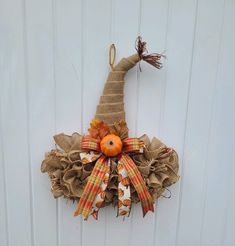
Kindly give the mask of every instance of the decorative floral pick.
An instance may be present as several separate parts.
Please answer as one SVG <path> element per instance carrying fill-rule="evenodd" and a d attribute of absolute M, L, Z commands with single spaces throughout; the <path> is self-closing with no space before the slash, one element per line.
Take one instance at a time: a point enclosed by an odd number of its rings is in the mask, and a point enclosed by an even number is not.
<path fill-rule="evenodd" d="M 98 219 L 98 212 L 101 207 L 111 204 L 118 207 L 117 216 L 129 216 L 131 208 L 132 202 L 141 202 L 143 212 L 143 216 L 149 211 L 154 211 L 154 201 L 161 196 L 167 187 L 174 183 L 178 180 L 178 156 L 174 149 L 168 147 L 155 138 L 150 142 L 149 138 L 145 135 L 139 138 L 136 137 L 132 138 L 128 136 L 128 129 L 125 121 L 124 100 L 124 78 L 128 70 L 132 68 L 139 62 L 143 60 L 152 65 L 159 70 L 162 65 L 160 61 L 163 55 L 155 53 L 153 54 L 147 54 L 146 49 L 146 43 L 142 41 L 141 37 L 137 37 L 136 46 L 137 53 L 127 58 L 123 58 L 117 65 L 114 65 L 116 54 L 115 46 L 111 44 L 110 51 L 110 63 L 111 70 L 106 81 L 103 92 L 96 110 L 95 119 L 93 119 L 87 135 L 83 136 L 77 133 L 69 136 L 62 133 L 54 136 L 55 141 L 59 148 L 54 149 L 47 153 L 42 163 L 41 168 L 41 172 L 47 172 L 51 180 L 51 190 L 55 198 L 62 196 L 68 199 L 78 202 L 77 208 L 75 212 L 75 216 L 82 214 L 86 221 L 91 214 L 95 219 Z"/>

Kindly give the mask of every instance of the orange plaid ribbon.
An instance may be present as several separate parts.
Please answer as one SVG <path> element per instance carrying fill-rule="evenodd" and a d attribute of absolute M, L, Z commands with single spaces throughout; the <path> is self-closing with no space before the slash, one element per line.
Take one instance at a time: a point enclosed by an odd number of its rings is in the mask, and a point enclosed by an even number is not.
<path fill-rule="evenodd" d="M 100 146 L 99 141 L 89 136 L 84 136 L 82 140 L 82 143 L 81 148 L 87 150 L 91 150 L 100 151 Z"/>
<path fill-rule="evenodd" d="M 126 138 L 123 142 L 123 152 L 119 156 L 118 166 L 122 165 L 125 169 L 130 180 L 136 191 L 141 202 L 143 213 L 143 217 L 149 211 L 154 211 L 153 201 L 150 195 L 143 179 L 137 167 L 131 158 L 127 153 L 136 153 L 141 151 L 143 147 L 143 143 L 137 138 Z M 80 199 L 76 210 L 74 214 L 76 216 L 82 214 L 86 221 L 91 213 L 94 200 L 101 191 L 102 184 L 110 171 L 109 162 L 109 157 L 107 157 L 102 154 L 97 161 L 88 180 L 88 182 L 84 190 Z M 82 148 L 88 150 L 100 151 L 99 144 L 97 140 L 92 138 L 89 136 L 84 136 L 82 142 Z M 94 217 L 97 219 L 98 210 L 97 210 Z"/>

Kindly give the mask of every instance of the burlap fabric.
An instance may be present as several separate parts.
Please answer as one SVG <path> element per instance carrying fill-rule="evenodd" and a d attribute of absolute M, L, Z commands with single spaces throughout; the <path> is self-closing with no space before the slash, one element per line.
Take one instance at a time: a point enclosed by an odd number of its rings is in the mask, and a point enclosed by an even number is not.
<path fill-rule="evenodd" d="M 80 160 L 79 153 L 82 152 L 81 145 L 82 136 L 75 132 L 72 136 L 61 134 L 55 136 L 54 139 L 59 148 L 53 150 L 46 154 L 45 158 L 42 163 L 41 168 L 41 172 L 47 172 L 51 181 L 51 190 L 55 198 L 62 196 L 71 200 L 79 200 L 89 177 L 94 166 L 95 162 L 87 165 L 83 165 Z M 136 154 L 132 156 L 132 158 L 143 176 L 149 191 L 154 201 L 163 194 L 166 188 L 174 183 L 178 180 L 178 157 L 176 152 L 172 149 L 165 146 L 161 141 L 154 137 L 151 142 L 148 137 L 145 135 L 140 138 L 144 141 L 146 147 L 143 154 Z M 117 197 L 118 179 L 116 166 L 117 162 L 117 158 L 112 158 L 111 165 L 111 171 L 110 178 L 104 203 L 103 205 L 105 206 L 111 203 L 116 206 L 117 202 Z M 132 202 L 139 202 L 139 200 L 135 190 L 131 186 L 132 198 Z"/>
<path fill-rule="evenodd" d="M 129 70 L 137 64 L 140 60 L 139 54 L 135 54 L 127 58 L 123 58 L 117 65 L 112 68 L 112 70 L 109 74 L 106 82 L 104 86 L 103 92 L 96 110 L 95 118 L 101 120 L 105 122 L 110 126 L 112 126 L 114 122 L 120 121 L 121 120 L 125 120 L 124 101 L 124 79 L 127 72 Z"/>
<path fill-rule="evenodd" d="M 53 137 L 58 147 L 46 154 L 41 166 L 41 171 L 48 173 L 51 181 L 51 190 L 55 198 L 62 196 L 68 199 L 75 201 L 79 200 L 87 183 L 89 177 L 95 165 L 95 161 L 85 165 L 81 162 L 80 153 L 84 151 L 81 147 L 82 136 L 75 132 L 71 137 L 62 133 Z M 123 140 L 128 137 L 128 129 L 125 122 L 124 99 L 124 79 L 127 72 L 132 68 L 142 59 L 160 70 L 161 64 L 160 60 L 163 55 L 155 53 L 151 54 L 146 54 L 145 43 L 138 36 L 136 48 L 137 53 L 133 55 L 122 59 L 115 67 L 114 62 L 110 65 L 112 69 L 109 74 L 106 82 L 96 110 L 95 118 L 104 122 L 112 129 L 114 129 L 116 134 Z M 143 153 L 135 154 L 130 155 L 138 168 L 154 201 L 162 195 L 167 188 L 178 180 L 178 157 L 176 151 L 168 147 L 155 137 L 150 141 L 146 135 L 141 137 L 145 145 Z M 110 204 L 117 205 L 118 197 L 117 191 L 118 187 L 117 158 L 111 158 L 111 168 L 108 186 L 103 206 Z M 134 203 L 140 201 L 134 188 L 131 185 L 131 198 Z"/>

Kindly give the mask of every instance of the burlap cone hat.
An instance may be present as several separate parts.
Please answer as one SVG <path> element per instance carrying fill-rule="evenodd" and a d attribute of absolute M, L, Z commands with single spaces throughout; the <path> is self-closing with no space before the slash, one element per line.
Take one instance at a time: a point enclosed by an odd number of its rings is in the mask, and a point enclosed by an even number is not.
<path fill-rule="evenodd" d="M 110 126 L 111 126 L 116 122 L 123 120 L 125 121 L 124 98 L 124 90 L 125 76 L 128 71 L 132 68 L 139 62 L 143 60 L 147 62 L 155 67 L 159 69 L 161 68 L 161 64 L 160 60 L 163 55 L 155 53 L 153 54 L 145 54 L 146 50 L 146 43 L 142 41 L 140 37 L 138 37 L 136 43 L 136 53 L 126 58 L 122 58 L 115 66 L 114 63 L 116 55 L 116 50 L 114 44 L 111 45 L 109 55 L 110 59 L 109 61 L 111 69 L 108 75 L 106 82 L 104 86 L 103 92 L 96 110 L 95 118 L 105 122 Z"/>

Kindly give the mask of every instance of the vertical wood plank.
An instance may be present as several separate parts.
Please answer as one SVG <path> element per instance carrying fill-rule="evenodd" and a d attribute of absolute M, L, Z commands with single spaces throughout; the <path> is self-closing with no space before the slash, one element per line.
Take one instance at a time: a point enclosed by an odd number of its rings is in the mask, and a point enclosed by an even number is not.
<path fill-rule="evenodd" d="M 161 117 L 160 126 L 161 130 L 159 136 L 167 145 L 174 147 L 179 154 L 181 166 L 181 158 L 183 154 L 186 115 L 187 113 L 188 93 L 190 73 L 195 25 L 195 17 L 197 8 L 197 4 L 196 0 L 187 1 L 183 0 L 178 1 L 170 0 L 169 19 L 169 27 L 167 35 L 167 40 L 166 51 L 167 59 L 165 63 L 166 75 L 166 82 L 164 101 L 162 105 L 163 109 L 163 113 Z M 159 199 L 158 206 L 157 215 L 156 230 L 154 242 L 157 245 L 171 246 L 175 244 L 178 224 L 179 195 L 180 189 L 180 182 L 170 188 L 172 194 L 171 199 Z"/>
<path fill-rule="evenodd" d="M 0 28 L 2 36 L 0 44 L 1 54 L 1 59 L 3 66 L 3 71 L 1 83 L 1 104 L 1 125 L 3 147 L 5 166 L 5 173 L 7 201 L 6 201 L 8 213 L 7 219 L 9 234 L 9 245 L 14 246 L 20 243 L 26 246 L 33 245 L 32 235 L 31 212 L 31 197 L 30 188 L 31 184 L 30 179 L 28 132 L 26 90 L 26 73 L 24 48 L 25 44 L 24 33 L 24 17 L 22 1 L 1 1 L 0 5 Z"/>
<path fill-rule="evenodd" d="M 143 134 L 147 134 L 150 138 L 153 136 L 158 136 L 159 132 L 162 107 L 162 101 L 164 97 L 165 77 L 165 68 L 159 71 L 150 65 L 144 62 L 141 62 L 141 66 L 142 72 L 138 72 L 139 87 L 137 129 L 137 136 L 141 136 Z M 140 34 L 147 43 L 147 48 L 149 52 L 163 52 L 165 48 L 168 19 L 168 1 L 156 1 L 149 0 L 145 1 L 142 1 L 141 12 Z M 137 204 L 133 210 L 132 236 L 131 241 L 131 245 L 142 245 L 140 244 L 152 245 L 155 231 L 155 223 L 157 212 L 157 205 L 155 208 L 155 215 L 150 212 L 142 219 L 142 212 L 141 205 Z"/>
<path fill-rule="evenodd" d="M 212 115 L 212 123 L 210 131 L 210 139 L 208 145 L 208 162 L 207 183 L 205 187 L 206 193 L 203 227 L 201 245 L 213 245 L 217 246 L 222 245 L 224 241 L 230 245 L 234 244 L 234 241 L 226 242 L 226 230 L 226 218 L 228 224 L 230 202 L 233 202 L 231 198 L 235 192 L 231 192 L 231 187 L 234 187 L 234 165 L 232 153 L 233 153 L 235 142 L 235 131 L 234 127 L 235 121 L 234 109 L 235 99 L 235 86 L 234 82 L 235 76 L 234 67 L 235 63 L 234 38 L 234 34 L 232 31 L 232 23 L 234 23 L 234 12 L 235 6 L 233 1 L 225 1 L 224 17 L 224 21 L 222 36 L 222 40 L 219 58 L 214 101 Z M 232 236 L 230 234 L 230 239 L 234 238 L 234 231 Z"/>
<path fill-rule="evenodd" d="M 0 197 L 2 198 L 0 201 L 0 219 L 1 217 L 0 224 L 0 245 L 4 245 L 8 246 L 8 240 L 9 242 L 8 233 L 8 220 L 7 201 L 6 187 L 5 172 L 5 162 L 3 148 L 2 129 L 2 121 L 1 106 L 0 108 Z M 1 62 L 0 67 L 0 74 L 4 74 L 3 73 L 3 69 L 2 71 L 3 65 Z M 2 81 L 1 75 L 0 76 L 0 81 Z M 1 103 L 1 98 L 0 101 Z"/>
<path fill-rule="evenodd" d="M 225 0 L 224 19 L 224 25 L 222 39 L 222 54 L 221 71 L 219 76 L 219 80 L 221 85 L 220 89 L 224 91 L 225 89 L 225 98 L 229 97 L 223 104 L 227 110 L 225 121 L 228 121 L 230 125 L 223 126 L 222 130 L 228 128 L 227 133 L 224 137 L 226 140 L 226 146 L 229 146 L 227 153 L 226 160 L 223 160 L 223 163 L 227 162 L 228 171 L 227 182 L 226 196 L 227 196 L 225 201 L 227 206 L 226 211 L 226 220 L 224 225 L 222 238 L 221 245 L 226 246 L 233 246 L 235 241 L 234 223 L 235 219 L 235 214 L 234 210 L 235 204 L 235 189 L 234 191 L 235 182 L 234 178 L 235 174 L 235 166 L 233 160 L 233 150 L 235 135 L 234 127 L 235 123 L 233 108 L 235 97 L 234 93 L 235 93 L 234 83 L 235 77 L 235 48 L 234 50 L 235 36 L 233 30 L 234 29 L 235 17 L 234 13 L 235 7 L 235 2 L 232 0 Z M 223 83 L 225 79 L 226 83 Z M 228 100 L 231 102 L 226 101 Z"/>
<path fill-rule="evenodd" d="M 225 224 L 223 229 L 223 233 L 221 243 L 224 246 L 233 246 L 235 239 L 234 225 L 235 217 L 234 209 L 235 205 L 235 195 L 234 184 L 235 166 L 232 161 L 231 163 L 230 161 L 229 169 L 229 173 L 230 173 L 227 178 L 228 179 L 227 190 L 227 198 L 225 202 L 226 202 L 227 206 L 226 213 L 226 217 Z M 231 0 L 227 5 L 228 7 L 226 13 L 228 17 L 227 20 L 229 21 L 227 27 L 229 32 L 232 28 L 230 20 L 234 20 L 234 15 L 231 13 L 234 11 L 232 11 L 235 7 L 232 2 Z M 230 57 L 230 53 L 229 49 L 224 53 L 226 58 Z M 232 42 L 227 47 L 231 47 Z M 234 132 L 230 135 L 234 137 Z M 231 37 L 231 42 L 234 38 L 235 37 Z M 231 71 L 226 71 L 230 74 L 231 74 Z M 235 62 L 233 61 L 230 63 L 232 64 Z M 231 150 L 230 154 L 233 153 Z M 233 77 L 234 75 L 230 76 Z M 226 29 L 226 24 L 225 27 Z M 226 34 L 225 37 L 227 36 Z"/>
<path fill-rule="evenodd" d="M 119 62 L 120 58 L 127 57 L 136 52 L 134 48 L 135 46 L 135 40 L 137 37 L 139 32 L 140 10 L 140 1 L 130 1 L 118 0 L 113 0 L 113 7 L 112 16 L 113 20 L 112 25 L 112 40 L 115 44 L 117 49 L 117 55 L 116 62 Z M 123 245 L 128 245 L 131 243 L 132 225 L 132 215 L 128 218 L 115 218 L 116 212 L 117 210 L 109 207 L 108 212 L 106 229 L 106 245 L 120 245 L 120 237 L 121 235 Z M 135 136 L 136 132 L 137 108 L 138 97 L 137 68 L 135 67 L 129 71 L 125 78 L 124 99 L 126 116 L 126 120 L 128 125 L 129 131 L 129 136 Z"/>
<path fill-rule="evenodd" d="M 223 15 L 223 0 L 216 1 L 199 1 L 193 55 L 194 53 L 191 74 L 191 82 L 187 120 L 185 143 L 184 156 L 183 160 L 184 168 L 182 176 L 181 202 L 179 217 L 180 217 L 178 231 L 177 245 L 200 245 L 201 228 L 203 221 L 203 212 L 205 196 L 205 184 L 207 176 L 206 170 L 211 124 L 211 114 L 213 102 L 213 97 L 215 90 L 215 83 L 217 72 L 217 65 L 219 61 L 220 44 Z M 213 4 L 213 11 L 210 10 Z"/>
<path fill-rule="evenodd" d="M 234 127 L 235 81 L 234 16 L 235 4 L 233 0 L 197 0 L 177 0 L 96 1 L 72 0 L 68 2 L 61 0 L 17 0 L 11 1 L 1 0 L 0 5 L 0 104 L 0 205 L 0 245 L 13 246 L 21 244 L 26 246 L 55 245 L 59 246 L 92 245 L 152 245 L 233 246 L 235 238 L 234 229 L 234 170 L 233 153 L 235 134 Z M 149 214 L 142 220 L 140 204 L 134 205 L 131 216 L 124 221 L 120 218 L 116 218 L 116 209 L 110 207 L 101 209 L 98 222 L 89 217 L 88 222 L 82 222 L 81 218 L 73 217 L 75 206 L 61 198 L 57 204 L 50 191 L 50 182 L 47 176 L 40 173 L 40 164 L 45 151 L 54 148 L 53 135 L 62 131 L 69 134 L 76 131 L 85 133 L 92 119 L 108 73 L 108 48 L 111 40 L 117 46 L 117 60 L 134 52 L 134 42 L 139 32 L 147 42 L 149 52 L 160 52 L 166 49 L 167 59 L 162 70 L 158 71 L 142 61 L 142 74 L 135 67 L 126 76 L 125 97 L 125 106 L 130 136 L 138 136 L 144 133 L 158 137 L 167 144 L 176 148 L 180 156 L 181 174 L 181 182 L 171 188 L 172 199 L 159 199 L 155 214 Z"/>
<path fill-rule="evenodd" d="M 56 93 L 56 129 L 57 133 L 62 132 L 69 134 L 71 134 L 76 131 L 81 133 L 82 129 L 82 64 L 81 66 L 82 58 L 82 1 L 73 0 L 68 3 L 62 0 L 57 0 L 55 3 L 55 21 L 54 19 L 56 29 L 55 38 L 55 51 Z M 59 226 L 60 230 L 59 245 L 64 245 L 73 246 L 81 244 L 82 228 L 81 217 L 72 217 L 77 204 L 76 203 L 68 202 L 62 197 L 59 202 Z"/>
<path fill-rule="evenodd" d="M 83 27 L 83 78 L 84 83 L 83 86 L 83 130 L 85 134 L 91 121 L 94 117 L 97 104 L 98 104 L 99 98 L 102 92 L 108 71 L 108 53 L 110 29 L 110 1 L 104 0 L 94 2 L 94 1 L 89 0 L 84 2 L 83 7 L 83 14 L 84 18 Z M 104 245 L 105 241 L 105 212 L 102 208 L 99 213 L 99 220 L 95 221 L 91 216 L 86 222 L 83 222 L 82 237 L 82 244 L 85 246 L 94 245 Z"/>
<path fill-rule="evenodd" d="M 55 110 L 54 99 L 55 101 L 54 86 L 53 55 L 53 36 L 52 13 L 52 1 L 31 1 L 25 0 L 26 31 L 27 45 L 26 47 L 28 80 L 28 99 L 29 121 L 29 130 L 30 160 L 32 172 L 33 198 L 33 211 L 34 245 L 55 245 L 57 242 L 57 233 L 56 202 L 50 191 L 50 182 L 47 174 L 40 173 L 40 164 L 44 157 L 44 153 L 55 147 L 54 146 L 52 137 L 55 132 Z"/>
<path fill-rule="evenodd" d="M 163 68 L 160 70 L 158 70 L 143 61 L 140 64 L 143 72 L 139 72 L 139 91 L 138 114 L 137 130 L 138 136 L 145 133 L 151 136 L 155 136 L 157 137 L 160 130 L 160 125 L 161 115 L 164 108 L 162 106 L 164 95 L 166 83 L 165 82 L 166 76 L 165 59 L 162 59 L 163 64 Z M 166 40 L 168 25 L 169 5 L 169 1 L 160 0 L 154 1 L 152 0 L 142 1 L 142 14 L 140 26 L 140 33 L 143 38 L 147 43 L 147 48 L 149 53 L 155 52 L 160 53 L 167 53 L 166 48 Z"/>
<path fill-rule="evenodd" d="M 117 63 L 122 57 L 127 57 L 132 54 L 136 53 L 135 46 L 135 41 L 139 33 L 140 11 L 140 1 L 135 1 L 135 4 L 123 0 L 115 0 L 113 3 L 113 13 L 114 17 L 113 28 L 113 39 L 115 43 L 117 50 Z M 134 136 L 136 130 L 137 108 L 137 95 L 138 91 L 137 74 L 137 68 L 135 67 L 129 71 L 125 78 L 125 104 L 126 120 L 128 125 L 129 131 L 130 136 Z"/>

